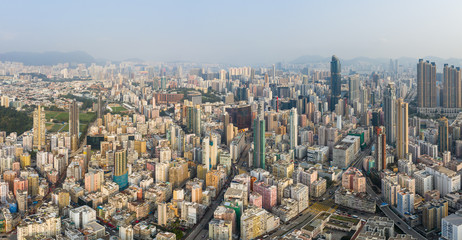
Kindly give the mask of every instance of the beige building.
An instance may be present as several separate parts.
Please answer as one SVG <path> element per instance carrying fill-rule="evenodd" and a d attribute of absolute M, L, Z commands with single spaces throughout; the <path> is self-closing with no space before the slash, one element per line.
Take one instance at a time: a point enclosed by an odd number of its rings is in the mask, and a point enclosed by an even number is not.
<path fill-rule="evenodd" d="M 33 141 L 33 147 L 36 149 L 41 150 L 46 144 L 46 129 L 45 125 L 46 121 L 44 108 L 40 106 L 34 110 L 33 117 L 33 130 L 34 134 Z"/>
<path fill-rule="evenodd" d="M 54 213 L 42 214 L 30 215 L 22 219 L 21 223 L 17 227 L 17 239 L 22 240 L 27 238 L 25 237 L 32 237 L 40 234 L 46 237 L 55 237 L 56 235 L 61 233 L 61 218 L 57 214 L 53 212 Z"/>

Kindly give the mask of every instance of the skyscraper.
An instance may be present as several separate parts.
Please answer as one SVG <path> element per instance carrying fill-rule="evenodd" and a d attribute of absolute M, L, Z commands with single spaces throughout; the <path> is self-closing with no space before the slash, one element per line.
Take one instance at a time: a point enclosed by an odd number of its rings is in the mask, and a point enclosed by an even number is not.
<path fill-rule="evenodd" d="M 360 75 L 356 74 L 349 77 L 349 79 L 348 84 L 349 82 L 349 102 L 347 102 L 351 105 L 360 98 L 360 92 L 359 88 L 360 88 L 359 80 L 359 76 Z"/>
<path fill-rule="evenodd" d="M 429 61 L 424 62 L 423 59 L 419 59 L 419 63 L 417 65 L 417 97 L 418 99 L 417 104 L 419 108 L 433 108 L 437 107 L 436 91 L 436 65 L 434 62 L 430 63 Z"/>
<path fill-rule="evenodd" d="M 296 108 L 292 108 L 290 111 L 289 127 L 290 135 L 290 147 L 291 149 L 295 149 L 296 146 L 297 148 L 298 128 L 298 117 Z"/>
<path fill-rule="evenodd" d="M 386 141 L 386 134 L 383 132 L 378 132 L 377 135 L 377 140 L 376 159 L 376 167 L 378 171 L 380 171 L 387 168 L 387 162 Z"/>
<path fill-rule="evenodd" d="M 165 76 L 162 76 L 161 79 L 161 89 L 163 90 L 167 89 L 166 84 L 167 86 L 167 81 Z"/>
<path fill-rule="evenodd" d="M 384 100 L 383 105 L 384 109 L 385 125 L 385 129 L 387 137 L 387 142 L 389 145 L 393 145 L 396 141 L 396 91 L 395 84 L 393 83 L 389 83 L 385 91 L 384 96 Z"/>
<path fill-rule="evenodd" d="M 193 117 L 193 132 L 196 136 L 200 136 L 201 134 L 201 110 L 200 105 L 196 105 L 194 108 Z"/>
<path fill-rule="evenodd" d="M 404 102 L 402 98 L 401 98 L 396 101 L 397 107 L 396 106 L 397 112 L 397 155 L 398 159 L 402 159 L 406 157 L 406 155 L 408 152 L 408 136 L 409 138 L 408 131 L 408 103 Z"/>
<path fill-rule="evenodd" d="M 225 111 L 222 116 L 223 128 L 223 133 L 222 142 L 228 145 L 228 139 L 227 128 L 230 123 L 230 118 L 229 114 Z"/>
<path fill-rule="evenodd" d="M 79 108 L 78 104 L 74 99 L 73 101 L 70 105 L 69 110 L 69 134 L 71 138 L 72 151 L 74 151 L 78 149 L 79 129 Z"/>
<path fill-rule="evenodd" d="M 45 134 L 46 130 L 45 123 L 45 112 L 41 106 L 39 106 L 34 110 L 33 119 L 33 147 L 39 150 L 45 145 Z"/>
<path fill-rule="evenodd" d="M 125 189 L 128 185 L 128 170 L 127 153 L 125 149 L 121 150 L 116 151 L 115 156 L 115 160 L 113 176 L 113 181 L 119 185 L 119 189 Z"/>
<path fill-rule="evenodd" d="M 448 119 L 445 117 L 441 117 L 443 118 L 438 119 L 438 143 L 439 151 L 442 153 L 449 150 L 449 146 L 448 145 L 449 141 L 448 134 Z"/>
<path fill-rule="evenodd" d="M 331 87 L 330 85 L 331 91 L 331 103 L 330 107 L 331 111 L 335 111 L 335 106 L 338 102 L 338 101 L 341 97 L 341 66 L 340 61 L 337 56 L 333 55 L 332 57 L 331 66 Z"/>
<path fill-rule="evenodd" d="M 449 67 L 447 63 L 446 65 L 445 63 L 443 73 L 443 82 L 442 107 L 447 108 L 462 108 L 462 91 L 461 72 L 459 67 L 455 68 L 453 66 Z"/>
<path fill-rule="evenodd" d="M 104 112 L 103 107 L 103 103 L 101 94 L 100 93 L 98 97 L 97 108 L 98 106 L 97 111 L 97 118 L 102 118 L 102 116 Z"/>
<path fill-rule="evenodd" d="M 266 148 L 265 142 L 266 144 L 265 135 L 265 121 L 263 117 L 262 116 L 258 116 L 254 121 L 254 154 L 253 158 L 254 164 L 253 162 L 254 167 L 258 168 L 262 168 L 265 169 L 265 146 Z"/>
<path fill-rule="evenodd" d="M 203 138 L 202 143 L 202 162 L 207 170 L 208 171 L 212 169 L 212 167 L 210 159 L 210 149 L 211 151 L 210 144 L 210 140 L 209 136 L 207 136 Z"/>

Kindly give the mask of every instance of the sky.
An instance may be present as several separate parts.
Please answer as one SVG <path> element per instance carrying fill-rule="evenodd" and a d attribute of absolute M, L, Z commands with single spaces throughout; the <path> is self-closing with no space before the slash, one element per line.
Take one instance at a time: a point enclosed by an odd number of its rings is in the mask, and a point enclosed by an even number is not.
<path fill-rule="evenodd" d="M 87 0 L 71 1 L 14 1 L 0 0 L 0 52 L 19 51 L 41 52 L 48 51 L 84 51 L 97 58 L 116 60 L 138 58 L 149 61 L 187 61 L 217 63 L 252 64 L 256 63 L 287 62 L 304 55 L 337 56 L 347 59 L 361 56 L 379 58 L 438 56 L 444 58 L 462 58 L 462 1 L 390 0 L 385 1 L 365 0 L 288 0 L 272 1 L 255 0 L 209 1 L 201 0 L 129 1 Z"/>

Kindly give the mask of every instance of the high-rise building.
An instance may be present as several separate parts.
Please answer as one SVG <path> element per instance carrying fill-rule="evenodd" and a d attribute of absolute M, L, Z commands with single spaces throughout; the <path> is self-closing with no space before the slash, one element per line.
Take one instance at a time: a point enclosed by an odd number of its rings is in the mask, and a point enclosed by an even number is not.
<path fill-rule="evenodd" d="M 216 168 L 217 164 L 217 160 L 218 146 L 217 148 L 218 142 L 218 137 L 214 134 L 210 134 L 210 136 L 205 136 L 202 142 L 202 164 L 204 164 L 207 170 L 208 171 Z"/>
<path fill-rule="evenodd" d="M 448 202 L 445 200 L 438 200 L 440 201 L 435 201 L 428 203 L 423 206 L 422 217 L 422 223 L 425 229 L 429 231 L 433 230 L 434 229 L 440 230 L 441 228 L 441 220 L 446 217 L 448 216 Z"/>
<path fill-rule="evenodd" d="M 395 143 L 396 139 L 396 120 L 397 122 L 396 115 L 396 91 L 395 84 L 393 83 L 389 83 L 385 91 L 384 96 L 384 100 L 383 104 L 385 121 L 385 132 L 387 136 L 387 144 L 392 145 Z"/>
<path fill-rule="evenodd" d="M 226 112 L 224 112 L 222 116 L 223 128 L 223 135 L 222 142 L 228 145 L 228 141 L 227 128 L 230 123 L 230 117 L 228 113 Z"/>
<path fill-rule="evenodd" d="M 425 193 L 432 190 L 433 188 L 433 176 L 429 173 L 424 170 L 420 170 L 422 171 L 415 172 L 414 175 L 413 175 L 415 179 L 416 193 L 422 196 L 424 196 Z"/>
<path fill-rule="evenodd" d="M 298 145 L 297 143 L 298 133 L 298 116 L 296 108 L 292 108 L 290 111 L 289 127 L 290 135 L 290 147 L 291 149 L 295 149 Z"/>
<path fill-rule="evenodd" d="M 376 158 L 376 167 L 378 171 L 380 171 L 387 168 L 387 160 L 386 143 L 387 137 L 385 133 L 381 132 L 377 134 L 377 139 Z"/>
<path fill-rule="evenodd" d="M 396 101 L 397 107 L 396 105 L 397 115 L 397 144 L 396 142 L 397 150 L 397 155 L 398 159 L 402 159 L 405 158 L 408 152 L 409 137 L 408 128 L 408 103 L 404 102 L 402 98 L 401 98 Z"/>
<path fill-rule="evenodd" d="M 395 205 L 397 200 L 397 194 L 401 189 L 400 185 L 398 184 L 397 179 L 390 177 L 386 177 L 381 179 L 381 182 L 382 194 L 385 201 L 386 202 L 391 205 Z"/>
<path fill-rule="evenodd" d="M 17 239 L 25 239 L 28 237 L 38 239 L 54 238 L 58 235 L 61 235 L 61 217 L 54 212 L 50 211 L 51 212 L 45 212 L 43 213 L 30 215 L 26 217 L 22 218 L 22 220 L 17 227 Z"/>
<path fill-rule="evenodd" d="M 86 225 L 91 222 L 96 221 L 96 211 L 90 207 L 86 205 L 77 208 L 71 209 L 69 213 L 69 217 L 78 229 L 86 228 L 85 227 Z"/>
<path fill-rule="evenodd" d="M 442 107 L 447 108 L 462 108 L 462 91 L 461 72 L 459 67 L 455 68 L 453 66 L 449 67 L 447 63 L 446 65 L 445 63 L 443 73 L 443 86 L 442 103 Z"/>
<path fill-rule="evenodd" d="M 196 136 L 200 136 L 201 134 L 201 110 L 200 105 L 196 105 L 194 108 L 193 113 L 193 132 Z"/>
<path fill-rule="evenodd" d="M 181 187 L 184 183 L 189 177 L 188 166 L 187 162 L 183 160 L 179 161 L 173 161 L 170 163 L 171 167 L 169 169 L 169 181 L 172 185 L 172 189 L 173 188 Z"/>
<path fill-rule="evenodd" d="M 45 112 L 41 106 L 39 106 L 34 110 L 33 119 L 33 147 L 39 150 L 41 150 L 44 145 L 45 147 L 46 141 L 45 142 L 46 134 L 45 136 L 46 131 L 45 122 L 46 122 L 45 117 Z"/>
<path fill-rule="evenodd" d="M 444 152 L 449 150 L 449 145 L 448 126 L 448 119 L 445 117 L 441 117 L 443 118 L 438 119 L 438 146 L 439 151 L 443 153 Z"/>
<path fill-rule="evenodd" d="M 452 214 L 442 219 L 441 236 L 443 239 L 452 240 L 457 240 L 462 239 L 462 211 L 460 210 L 453 214 Z"/>
<path fill-rule="evenodd" d="M 167 81 L 165 76 L 162 76 L 161 79 L 161 89 L 163 90 L 167 89 L 166 84 L 167 86 Z"/>
<path fill-rule="evenodd" d="M 79 108 L 78 104 L 74 99 L 73 101 L 70 105 L 69 110 L 69 135 L 71 138 L 71 145 L 72 151 L 74 151 L 78 149 L 79 129 Z"/>
<path fill-rule="evenodd" d="M 417 65 L 417 106 L 420 108 L 433 108 L 437 107 L 437 98 L 436 77 L 436 65 L 434 62 L 430 63 L 429 61 L 423 61 L 423 59 L 419 59 L 419 63 Z"/>
<path fill-rule="evenodd" d="M 102 183 L 103 185 L 104 179 L 104 172 L 101 170 L 90 170 L 89 172 L 85 174 L 85 178 L 84 182 L 85 186 L 85 190 L 91 193 L 92 192 L 99 191 L 101 188 Z"/>
<path fill-rule="evenodd" d="M 411 192 L 410 192 L 406 189 L 402 189 L 401 191 L 397 192 L 397 211 L 404 215 L 405 214 L 413 213 L 414 211 L 414 198 L 415 194 Z"/>
<path fill-rule="evenodd" d="M 18 206 L 18 210 L 21 214 L 25 213 L 28 209 L 28 203 L 27 198 L 28 194 L 27 190 L 17 190 L 16 195 L 16 199 Z"/>
<path fill-rule="evenodd" d="M 167 225 L 168 218 L 167 215 L 167 204 L 168 203 L 162 202 L 158 204 L 158 225 L 165 226 Z"/>
<path fill-rule="evenodd" d="M 127 154 L 126 150 L 118 150 L 115 154 L 115 160 L 113 177 L 113 181 L 119 185 L 119 189 L 125 189 L 128 185 L 128 169 Z"/>
<path fill-rule="evenodd" d="M 212 219 L 209 223 L 209 239 L 215 239 L 232 240 L 233 230 L 232 232 L 233 223 L 230 221 L 226 220 Z"/>
<path fill-rule="evenodd" d="M 348 86 L 349 84 L 349 102 L 347 102 L 351 105 L 353 105 L 354 102 L 359 100 L 360 96 L 360 85 L 359 76 L 360 75 L 356 74 L 349 77 Z"/>
<path fill-rule="evenodd" d="M 331 91 L 331 101 L 330 110 L 333 111 L 335 110 L 335 106 L 338 102 L 338 101 L 341 97 L 341 66 L 340 61 L 337 56 L 333 55 L 332 57 L 331 66 L 331 87 L 330 85 Z"/>
<path fill-rule="evenodd" d="M 249 207 L 244 211 L 240 220 L 241 221 L 240 228 L 240 239 L 245 240 L 256 239 L 260 236 L 275 229 L 279 226 L 279 218 L 277 218 L 273 215 L 267 211 L 263 209 L 255 207 Z"/>
<path fill-rule="evenodd" d="M 134 231 L 132 225 L 128 224 L 124 224 L 119 227 L 119 234 L 120 240 L 132 240 L 134 239 L 133 236 L 134 233 L 132 232 Z"/>
<path fill-rule="evenodd" d="M 351 167 L 350 167 L 343 173 L 342 178 L 342 187 L 343 187 L 352 191 L 357 192 L 365 192 L 366 190 L 366 179 L 362 173 L 362 172 L 355 168 Z"/>
<path fill-rule="evenodd" d="M 98 97 L 97 108 L 97 118 L 102 118 L 102 117 L 104 113 L 103 104 L 105 103 L 103 103 L 101 94 L 100 93 Z"/>
<path fill-rule="evenodd" d="M 266 149 L 265 130 L 265 119 L 260 116 L 258 116 L 254 121 L 254 149 L 253 164 L 255 168 L 261 168 L 265 169 L 265 153 Z"/>
<path fill-rule="evenodd" d="M 259 183 L 254 183 L 253 188 L 254 191 L 262 195 L 263 199 L 262 205 L 264 209 L 271 210 L 277 203 L 277 187 L 273 185 L 269 185 L 263 182 L 257 182 Z"/>

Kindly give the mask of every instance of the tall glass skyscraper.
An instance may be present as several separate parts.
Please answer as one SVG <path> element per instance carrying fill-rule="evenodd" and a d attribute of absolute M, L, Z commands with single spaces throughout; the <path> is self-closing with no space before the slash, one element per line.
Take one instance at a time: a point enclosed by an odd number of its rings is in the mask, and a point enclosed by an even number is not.
<path fill-rule="evenodd" d="M 387 144 L 391 145 L 395 143 L 396 141 L 396 91 L 395 84 L 393 83 L 389 83 L 385 91 L 383 104 L 385 123 L 385 132 L 387 136 Z"/>
<path fill-rule="evenodd" d="M 259 116 L 254 121 L 254 154 L 253 158 L 254 164 L 253 162 L 254 167 L 258 168 L 262 168 L 265 169 L 265 148 L 266 144 L 265 135 L 265 121 L 263 117 Z"/>
<path fill-rule="evenodd" d="M 341 97 L 341 66 L 340 61 L 337 56 L 333 55 L 332 57 L 331 66 L 331 103 L 330 107 L 331 111 L 335 111 L 335 106 L 338 102 L 338 101 Z"/>

